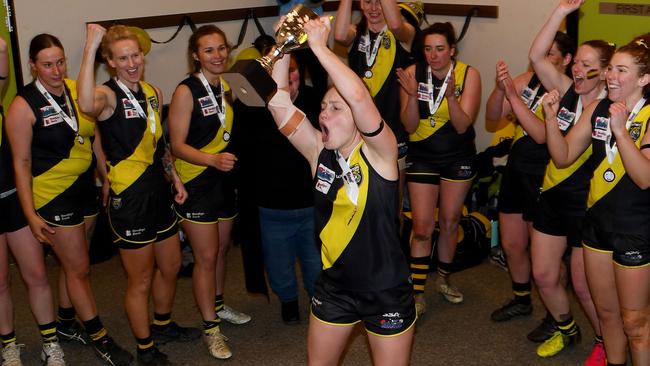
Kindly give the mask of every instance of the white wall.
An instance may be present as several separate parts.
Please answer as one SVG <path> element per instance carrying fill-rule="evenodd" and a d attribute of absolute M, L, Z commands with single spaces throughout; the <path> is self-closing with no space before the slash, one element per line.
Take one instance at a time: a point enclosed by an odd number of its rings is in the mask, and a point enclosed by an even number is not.
<path fill-rule="evenodd" d="M 60 38 L 66 49 L 69 76 L 75 78 L 79 67 L 85 35 L 85 21 L 104 20 L 238 8 L 275 5 L 275 0 L 198 0 L 184 1 L 162 0 L 113 0 L 109 1 L 87 0 L 58 0 L 54 1 L 32 0 L 14 1 L 23 73 L 25 82 L 30 81 L 27 52 L 29 42 L 34 35 L 44 32 L 52 33 Z M 513 75 L 521 72 L 527 68 L 527 52 L 532 39 L 556 4 L 557 0 L 486 0 L 482 1 L 462 0 L 444 0 L 443 3 L 495 5 L 499 7 L 498 19 L 474 18 L 466 36 L 459 46 L 459 58 L 478 69 L 481 73 L 483 84 L 483 105 L 494 85 L 494 66 L 500 58 L 509 64 Z M 174 41 L 166 45 L 154 45 L 147 58 L 146 80 L 162 88 L 167 103 L 175 87 L 187 72 L 186 51 L 189 28 L 185 27 Z M 491 134 L 484 127 L 484 107 L 476 121 L 478 151 L 490 144 Z M 231 43 L 236 41 L 242 21 L 231 21 L 218 24 L 227 34 Z M 154 40 L 167 40 L 175 30 L 175 26 L 167 28 L 147 30 Z M 450 21 L 459 33 L 465 18 L 459 17 L 442 17 L 428 15 L 429 22 Z M 249 22 L 246 40 L 240 48 L 248 47 L 257 34 L 254 24 Z M 271 31 L 272 18 L 260 19 L 267 32 Z M 107 74 L 101 70 L 97 77 L 98 81 L 106 80 Z M 433 4 L 432 0 L 424 0 Z"/>

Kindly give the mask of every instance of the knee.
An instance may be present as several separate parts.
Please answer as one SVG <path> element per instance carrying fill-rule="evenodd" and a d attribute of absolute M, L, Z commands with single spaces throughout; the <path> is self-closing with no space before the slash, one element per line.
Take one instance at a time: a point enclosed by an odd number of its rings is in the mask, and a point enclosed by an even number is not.
<path fill-rule="evenodd" d="M 28 273 L 22 273 L 23 278 L 28 288 L 45 287 L 49 286 L 49 282 L 47 276 L 47 274 L 44 267 L 42 268 L 34 268 L 29 270 Z"/>
<path fill-rule="evenodd" d="M 181 259 L 179 255 L 178 257 L 166 258 L 165 262 L 158 265 L 158 268 L 163 277 L 168 278 L 173 277 L 175 280 L 176 278 L 181 266 Z"/>
<path fill-rule="evenodd" d="M 591 294 L 588 285 L 585 280 L 577 280 L 574 276 L 572 283 L 575 294 L 582 304 L 592 301 Z"/>
<path fill-rule="evenodd" d="M 415 241 L 422 241 L 427 242 L 431 240 L 432 234 L 434 230 L 434 222 L 430 220 L 425 221 L 414 219 L 412 230 L 412 239 Z"/>
<path fill-rule="evenodd" d="M 558 277 L 553 275 L 549 270 L 545 268 L 540 268 L 533 265 L 533 276 L 535 284 L 539 289 L 549 288 L 558 283 Z"/>
<path fill-rule="evenodd" d="M 625 309 L 621 309 L 624 329 L 629 341 L 629 345 L 632 351 L 650 350 L 650 305 L 645 308 L 640 310 Z"/>
<path fill-rule="evenodd" d="M 451 216 L 447 215 L 444 215 L 440 217 L 439 222 L 440 231 L 443 233 L 454 233 L 458 231 L 458 227 L 460 220 L 460 219 L 459 215 L 455 215 Z"/>
<path fill-rule="evenodd" d="M 141 294 L 148 295 L 150 290 L 153 278 L 153 273 L 147 273 L 137 276 L 129 276 L 127 283 L 127 291 L 133 294 Z"/>

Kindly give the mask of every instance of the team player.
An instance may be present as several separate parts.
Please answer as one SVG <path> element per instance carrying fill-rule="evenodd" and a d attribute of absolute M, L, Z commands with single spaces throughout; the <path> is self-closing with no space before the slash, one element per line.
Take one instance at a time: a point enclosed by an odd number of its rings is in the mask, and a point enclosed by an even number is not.
<path fill-rule="evenodd" d="M 474 143 L 475 133 L 472 125 L 479 110 L 481 87 L 480 75 L 476 69 L 456 59 L 456 39 L 454 29 L 450 23 L 435 23 L 422 32 L 425 60 L 397 72 L 401 89 L 401 119 L 409 136 L 409 150 L 406 175 L 413 219 L 413 231 L 411 241 L 411 268 L 416 305 L 419 315 L 425 311 L 424 287 L 428 272 L 435 220 L 433 213 L 438 209 L 438 220 L 440 231 L 437 244 L 438 264 L 435 288 L 451 303 L 463 302 L 463 294 L 454 286 L 450 285 L 448 278 L 451 272 L 457 241 L 457 232 L 463 203 L 475 174 L 474 159 L 476 152 Z"/>
<path fill-rule="evenodd" d="M 495 86 L 488 100 L 486 108 L 486 119 L 491 120 L 499 120 L 514 112 L 517 119 L 514 138 L 499 193 L 499 224 L 501 244 L 506 254 L 513 295 L 511 300 L 491 314 L 491 320 L 499 322 L 506 321 L 518 316 L 528 315 L 532 313 L 531 295 L 531 265 L 529 247 L 530 230 L 537 211 L 537 199 L 549 157 L 545 144 L 545 137 L 541 99 L 546 90 L 536 73 L 526 72 L 514 78 L 513 83 L 516 92 L 524 102 L 525 111 L 513 96 L 507 98 L 502 78 L 508 71 L 505 63 L 499 62 L 497 66 L 497 77 L 501 79 Z M 558 74 L 564 74 L 576 50 L 573 42 L 565 33 L 553 32 L 551 45 L 547 44 L 543 54 L 547 64 L 553 67 Z M 548 318 L 535 330 L 529 333 L 528 338 L 536 342 L 542 342 L 552 336 L 552 328 Z"/>
<path fill-rule="evenodd" d="M 308 334 L 308 364 L 313 365 L 338 364 L 356 322 L 363 322 L 367 331 L 374 365 L 408 365 L 416 316 L 407 263 L 399 245 L 397 209 L 398 190 L 397 145 L 393 133 L 385 124 L 362 81 L 328 49 L 326 43 L 330 26 L 328 18 L 309 21 L 304 27 L 310 47 L 332 79 L 335 87 L 328 90 L 322 102 L 319 122 L 322 133 L 310 125 L 304 114 L 293 105 L 287 88 L 289 56 L 276 63 L 272 76 L 280 88 L 268 105 L 279 129 L 308 161 L 314 174 L 315 194 L 316 228 L 321 244 L 323 270 L 316 283 Z"/>
<path fill-rule="evenodd" d="M 608 98 L 593 103 L 585 108 L 578 122 L 564 138 L 561 132 L 561 120 L 557 117 L 560 106 L 560 92 L 554 89 L 544 100 L 543 105 L 546 112 L 547 143 L 554 163 L 559 168 L 567 167 L 579 158 L 585 150 L 591 148 L 594 170 L 591 178 L 583 229 L 584 261 L 587 279 L 600 324 L 607 356 L 607 365 L 625 365 L 628 345 L 634 365 L 650 365 L 650 265 L 650 231 L 647 224 L 650 219 L 650 135 L 647 131 L 650 118 L 650 38 L 639 37 L 630 43 L 618 49 L 611 59 L 606 74 Z M 575 0 L 567 3 L 576 5 L 583 1 Z"/>
<path fill-rule="evenodd" d="M 604 365 L 606 357 L 598 320 L 585 275 L 582 244 L 582 229 L 592 168 L 590 158 L 592 149 L 587 149 L 575 162 L 566 168 L 560 169 L 551 161 L 547 166 L 538 203 L 539 209 L 531 234 L 531 255 L 534 279 L 542 299 L 553 319 L 553 336 L 538 347 L 537 354 L 542 357 L 552 356 L 580 338 L 580 333 L 571 313 L 567 291 L 562 281 L 562 258 L 568 247 L 571 252 L 571 279 L 574 290 L 594 330 L 596 341 L 585 365 Z M 567 134 L 577 122 L 584 108 L 596 100 L 605 98 L 607 94 L 605 87 L 605 71 L 615 48 L 605 42 L 596 40 L 584 42 L 577 50 L 571 69 L 572 79 L 556 69 L 545 56 L 545 51 L 552 42 L 552 36 L 557 30 L 566 15 L 580 7 L 580 2 L 562 1 L 541 30 L 533 43 L 529 56 L 534 70 L 547 90 L 557 90 L 561 98 L 557 117 L 563 135 Z"/>
<path fill-rule="evenodd" d="M 23 279 L 27 286 L 29 303 L 43 339 L 42 359 L 46 365 L 65 365 L 64 356 L 56 335 L 53 308 L 53 298 L 47 277 L 44 260 L 42 246 L 34 237 L 22 212 L 13 179 L 11 153 L 0 115 L 0 211 L 2 215 L 0 222 L 0 339 L 2 343 L 2 354 L 3 364 L 10 365 L 21 365 L 20 354 L 20 348 L 17 344 L 13 318 L 13 304 L 11 296 L 9 265 L 9 251 L 11 251 L 21 273 Z M 0 91 L 4 87 L 9 71 L 7 53 L 7 44 L 4 39 L 0 38 Z"/>
<path fill-rule="evenodd" d="M 23 211 L 36 240 L 51 245 L 64 270 L 68 294 L 75 309 L 93 343 L 98 354 L 110 364 L 125 365 L 132 361 L 132 356 L 121 348 L 109 337 L 98 316 L 95 302 L 89 282 L 89 262 L 84 220 L 86 202 L 82 198 L 89 182 L 84 176 L 92 163 L 92 138 L 94 131 L 94 121 L 78 109 L 75 82 L 65 79 L 66 63 L 63 47 L 57 38 L 48 34 L 41 34 L 31 40 L 29 53 L 31 67 L 36 79 L 24 88 L 13 101 L 9 109 L 7 119 L 7 130 L 13 153 L 16 186 Z"/>
<path fill-rule="evenodd" d="M 357 25 L 351 24 L 352 12 L 352 0 L 344 0 L 340 2 L 337 12 L 334 33 L 335 40 L 349 48 L 348 65 L 364 82 L 369 90 L 381 115 L 396 136 L 398 143 L 398 159 L 400 170 L 400 193 L 403 185 L 408 136 L 400 122 L 399 97 L 399 86 L 396 75 L 396 69 L 408 66 L 411 49 L 416 33 L 415 28 L 403 17 L 395 0 L 363 0 L 359 2 L 363 17 Z"/>
<path fill-rule="evenodd" d="M 137 342 L 137 359 L 142 364 L 151 365 L 168 364 L 167 356 L 158 350 L 153 339 L 160 343 L 171 341 L 188 341 L 200 337 L 198 329 L 180 327 L 170 319 L 176 287 L 176 277 L 180 264 L 180 246 L 172 200 L 182 204 L 188 195 L 165 150 L 160 114 L 162 105 L 160 90 L 141 80 L 144 70 L 144 55 L 137 38 L 126 26 L 113 26 L 107 31 L 97 24 L 89 24 L 78 83 L 80 108 L 95 117 L 108 170 L 107 177 L 110 184 L 110 195 L 107 208 L 111 227 L 127 276 L 127 285 L 124 302 L 128 319 Z M 93 63 L 100 44 L 102 55 L 115 76 L 103 85 L 95 86 Z M 149 327 L 148 301 L 151 293 L 154 305 L 154 323 Z M 165 177 L 166 172 L 176 192 L 174 198 Z"/>
<path fill-rule="evenodd" d="M 220 76 L 227 67 L 229 48 L 225 34 L 215 25 L 205 25 L 196 30 L 190 38 L 188 50 L 194 65 L 193 73 L 179 84 L 173 96 L 170 111 L 170 136 L 173 153 L 176 157 L 176 169 L 188 192 L 188 199 L 182 204 L 176 204 L 176 211 L 192 247 L 195 260 L 192 279 L 195 298 L 203 318 L 204 328 L 204 337 L 211 355 L 220 359 L 228 359 L 232 354 L 219 328 L 221 312 L 215 314 L 215 293 L 219 284 L 223 292 L 223 282 L 219 283 L 218 278 L 223 281 L 223 266 L 218 270 L 220 264 L 225 264 L 225 248 L 229 245 L 233 219 L 236 215 L 234 183 L 231 172 L 237 160 L 236 156 L 227 150 L 233 132 L 233 111 L 230 103 L 232 96 L 229 86 Z M 249 322 L 250 317 L 238 314 L 238 322 Z M 227 307 L 222 311 L 235 312 Z"/>

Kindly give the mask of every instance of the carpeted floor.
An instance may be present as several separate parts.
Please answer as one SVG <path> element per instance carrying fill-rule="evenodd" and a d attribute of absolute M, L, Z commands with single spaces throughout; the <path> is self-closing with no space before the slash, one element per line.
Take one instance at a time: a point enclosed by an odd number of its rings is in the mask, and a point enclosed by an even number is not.
<path fill-rule="evenodd" d="M 411 365 L 518 366 L 552 366 L 581 365 L 591 349 L 593 333 L 574 299 L 572 305 L 578 322 L 582 327 L 583 342 L 550 359 L 541 359 L 535 355 L 536 345 L 526 340 L 525 335 L 538 324 L 544 313 L 536 294 L 534 315 L 498 324 L 489 319 L 490 313 L 510 297 L 510 282 L 507 272 L 487 262 L 479 266 L 453 275 L 452 280 L 465 295 L 465 303 L 458 305 L 450 304 L 429 289 L 427 293 L 428 310 L 424 317 L 418 321 Z M 229 268 L 226 301 L 230 306 L 250 314 L 254 319 L 248 324 L 238 326 L 224 323 L 222 330 L 229 338 L 234 357 L 227 361 L 212 360 L 201 341 L 190 344 L 169 344 L 161 347 L 177 365 L 306 365 L 307 301 L 305 293 L 301 295 L 303 322 L 298 325 L 287 326 L 280 320 L 278 300 L 272 296 L 270 302 L 263 296 L 246 294 L 244 288 L 241 254 L 237 247 L 229 253 Z M 92 281 L 101 316 L 111 335 L 129 350 L 135 351 L 135 341 L 131 335 L 122 305 L 125 280 L 118 256 L 92 267 Z M 12 266 L 12 277 L 18 342 L 26 344 L 21 356 L 25 365 L 39 365 L 40 338 L 27 304 L 25 291 L 16 268 Z M 192 296 L 190 279 L 182 277 L 179 281 L 173 317 L 179 324 L 199 326 L 201 320 Z M 341 365 L 371 365 L 363 330 L 359 329 L 350 343 Z M 67 365 L 102 365 L 90 347 L 64 343 Z M 47 259 L 53 280 L 56 266 L 52 258 Z"/>

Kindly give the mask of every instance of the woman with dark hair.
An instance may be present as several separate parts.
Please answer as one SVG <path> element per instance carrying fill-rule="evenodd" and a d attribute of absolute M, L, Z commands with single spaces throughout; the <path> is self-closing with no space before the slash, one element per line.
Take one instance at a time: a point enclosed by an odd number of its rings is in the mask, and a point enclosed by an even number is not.
<path fill-rule="evenodd" d="M 606 358 L 598 319 L 586 279 L 582 243 L 582 231 L 590 179 L 592 172 L 591 149 L 587 149 L 579 158 L 568 167 L 559 168 L 551 161 L 547 166 L 538 202 L 538 214 L 534 221 L 531 236 L 531 256 L 534 279 L 542 299 L 552 318 L 553 335 L 538 347 L 537 354 L 541 357 L 553 356 L 580 338 L 579 329 L 571 313 L 568 294 L 562 279 L 562 259 L 567 249 L 571 250 L 571 274 L 572 286 L 594 330 L 595 341 L 591 354 L 585 362 L 585 366 L 602 365 Z M 547 90 L 557 90 L 561 99 L 557 116 L 563 136 L 574 127 L 585 107 L 597 100 L 606 98 L 605 71 L 615 48 L 603 41 L 595 40 L 584 42 L 578 47 L 571 69 L 572 78 L 552 67 L 541 51 L 550 44 L 552 34 L 557 31 L 565 16 L 579 8 L 581 1 L 568 1 L 562 0 L 534 40 L 529 54 L 533 68 Z M 504 80 L 508 85 L 507 74 Z"/>
<path fill-rule="evenodd" d="M 206 25 L 197 29 L 190 37 L 188 51 L 193 64 L 193 73 L 178 85 L 173 95 L 170 110 L 169 122 L 172 151 L 177 158 L 175 163 L 178 173 L 188 192 L 188 200 L 175 206 L 181 225 L 191 244 L 195 260 L 192 278 L 194 294 L 203 319 L 205 340 L 211 355 L 216 358 L 227 359 L 232 355 L 225 338 L 220 332 L 220 316 L 229 316 L 227 320 L 245 324 L 251 317 L 223 306 L 223 291 L 225 275 L 225 258 L 227 249 L 230 245 L 233 220 L 237 213 L 235 186 L 232 174 L 237 158 L 229 149 L 233 127 L 233 111 L 231 105 L 232 94 L 229 85 L 219 76 L 226 70 L 229 52 L 229 47 L 225 34 L 215 25 Z M 219 294 L 217 300 L 221 302 L 220 308 L 215 309 L 215 293 Z"/>
<path fill-rule="evenodd" d="M 435 23 L 422 32 L 425 60 L 397 72 L 401 89 L 401 119 L 409 136 L 406 177 L 413 219 L 410 263 L 418 315 L 425 311 L 424 287 L 429 270 L 429 264 L 435 220 L 434 213 L 438 207 L 438 220 L 440 231 L 437 243 L 438 264 L 435 288 L 448 302 L 457 303 L 463 302 L 463 294 L 448 281 L 457 243 L 458 226 L 464 201 L 475 175 L 474 160 L 476 152 L 474 142 L 475 134 L 473 124 L 479 109 L 481 84 L 480 76 L 477 70 L 455 58 L 457 52 L 455 33 L 451 23 Z"/>
<path fill-rule="evenodd" d="M 358 25 L 352 24 L 352 0 L 342 0 L 337 11 L 334 35 L 335 40 L 349 48 L 348 63 L 351 69 L 363 80 L 370 92 L 380 113 L 397 138 L 399 151 L 398 162 L 400 169 L 400 193 L 403 185 L 408 136 L 400 121 L 399 98 L 399 87 L 395 70 L 409 65 L 411 48 L 416 34 L 415 28 L 403 17 L 395 0 L 363 0 L 359 2 L 363 16 Z"/>
<path fill-rule="evenodd" d="M 650 252 L 650 151 L 650 136 L 647 132 L 650 120 L 650 40 L 641 36 L 616 51 L 609 62 L 606 74 L 608 97 L 594 102 L 585 108 L 578 121 L 566 136 L 562 135 L 561 103 L 560 90 L 552 90 L 543 102 L 546 115 L 546 130 L 547 142 L 553 162 L 558 168 L 565 168 L 578 161 L 585 151 L 591 149 L 593 173 L 590 182 L 582 234 L 584 262 L 587 280 L 598 318 L 607 355 L 607 366 L 625 365 L 628 344 L 634 366 L 650 364 Z M 577 9 L 583 1 L 571 0 L 560 3 L 566 12 L 571 8 Z"/>
<path fill-rule="evenodd" d="M 35 76 L 34 81 L 21 90 L 10 106 L 7 117 L 7 130 L 13 153 L 16 186 L 23 211 L 35 238 L 39 241 L 51 245 L 65 272 L 67 291 L 76 311 L 93 343 L 98 354 L 109 363 L 123 365 L 130 363 L 133 357 L 116 344 L 108 335 L 99 318 L 89 279 L 89 261 L 84 220 L 86 210 L 85 193 L 92 183 L 83 177 L 92 164 L 92 139 L 94 132 L 94 120 L 80 111 L 77 104 L 76 87 L 74 81 L 65 79 L 66 65 L 63 47 L 57 38 L 48 34 L 40 34 L 31 41 L 29 51 L 30 65 Z M 71 318 L 74 323 L 74 310 Z"/>
<path fill-rule="evenodd" d="M 392 132 L 385 124 L 363 83 L 326 45 L 330 26 L 328 17 L 307 22 L 304 27 L 310 47 L 334 82 L 321 103 L 321 112 L 319 117 L 320 131 L 313 127 L 302 112 L 293 105 L 287 86 L 288 80 L 289 56 L 285 57 L 274 66 L 273 77 L 278 85 L 278 91 L 268 105 L 280 131 L 309 162 L 314 179 L 315 196 L 316 228 L 320 240 L 323 269 L 317 281 L 311 303 L 311 315 L 307 340 L 309 365 L 333 365 L 339 363 L 355 324 L 363 322 L 367 332 L 374 365 L 408 365 L 416 316 L 407 263 L 400 247 L 398 236 L 397 208 L 398 190 L 397 143 Z"/>
<path fill-rule="evenodd" d="M 110 189 L 107 209 L 114 240 L 117 245 L 127 277 L 127 284 L 124 303 L 128 319 L 137 342 L 137 359 L 140 364 L 153 365 L 168 364 L 167 356 L 157 349 L 153 342 L 189 341 L 200 337 L 198 329 L 180 327 L 170 319 L 176 287 L 176 278 L 180 264 L 180 245 L 172 202 L 182 203 L 188 195 L 176 173 L 164 143 L 160 114 L 162 105 L 160 90 L 141 80 L 144 70 L 144 55 L 137 37 L 125 26 L 114 25 L 108 31 L 96 24 L 89 24 L 78 83 L 79 105 L 82 111 L 96 117 L 101 146 L 106 158 L 108 184 Z M 95 86 L 93 63 L 100 44 L 102 55 L 115 76 L 103 85 Z M 154 317 L 153 326 L 149 326 L 149 295 L 153 297 Z M 165 173 L 171 181 L 176 192 L 173 198 Z"/>

